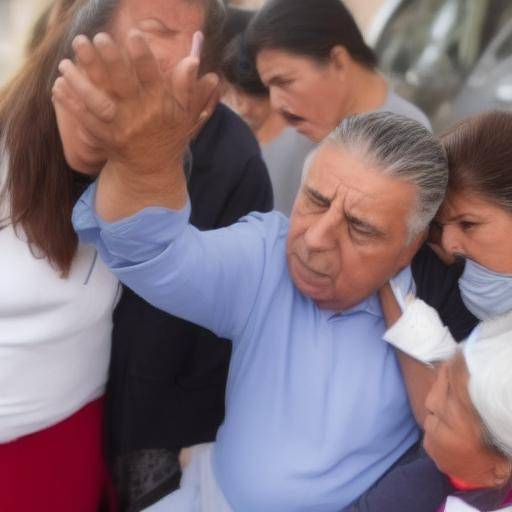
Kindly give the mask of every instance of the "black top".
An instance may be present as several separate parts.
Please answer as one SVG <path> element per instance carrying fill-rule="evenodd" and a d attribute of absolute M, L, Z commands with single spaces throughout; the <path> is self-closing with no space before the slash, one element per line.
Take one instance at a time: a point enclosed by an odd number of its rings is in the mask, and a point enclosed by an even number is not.
<path fill-rule="evenodd" d="M 214 440 L 217 429 L 223 419 L 225 387 L 231 347 L 229 341 L 221 341 L 209 331 L 165 313 L 151 306 L 126 288 L 114 315 L 113 347 L 107 395 L 107 443 L 111 458 L 136 450 L 155 448 L 177 448 Z M 214 114 L 191 147 L 193 156 L 193 165 L 188 187 L 192 206 L 191 223 L 200 229 L 212 229 L 230 225 L 251 211 L 271 211 L 273 202 L 271 184 L 266 167 L 261 157 L 259 146 L 252 133 L 239 117 L 223 105 L 219 105 Z"/>
<path fill-rule="evenodd" d="M 469 312 L 462 301 L 458 285 L 458 281 L 464 269 L 464 262 L 459 262 L 449 266 L 443 263 L 432 249 L 428 245 L 424 245 L 414 259 L 411 266 L 413 275 L 417 288 L 417 296 L 439 312 L 442 322 L 448 327 L 456 340 L 461 341 L 466 338 L 478 323 L 478 319 Z"/>

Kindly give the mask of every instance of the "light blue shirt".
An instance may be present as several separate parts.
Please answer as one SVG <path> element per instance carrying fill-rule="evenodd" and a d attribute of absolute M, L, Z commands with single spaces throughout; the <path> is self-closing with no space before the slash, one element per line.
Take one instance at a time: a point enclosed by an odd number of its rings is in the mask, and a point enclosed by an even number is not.
<path fill-rule="evenodd" d="M 226 395 L 226 418 L 219 431 L 213 457 L 215 477 L 232 508 L 238 512 L 336 512 L 353 501 L 376 481 L 419 438 L 393 350 L 382 339 L 385 326 L 376 294 L 345 313 L 322 310 L 295 288 L 288 273 L 285 255 L 288 220 L 280 213 L 252 214 L 231 227 L 202 233 L 188 223 L 190 206 L 176 212 L 160 208 L 148 208 L 129 218 L 110 224 L 100 221 L 93 209 L 95 187 L 91 186 L 84 194 L 75 208 L 73 221 L 82 241 L 95 244 L 102 258 L 121 281 L 155 306 L 213 331 L 217 335 L 234 341 Z"/>

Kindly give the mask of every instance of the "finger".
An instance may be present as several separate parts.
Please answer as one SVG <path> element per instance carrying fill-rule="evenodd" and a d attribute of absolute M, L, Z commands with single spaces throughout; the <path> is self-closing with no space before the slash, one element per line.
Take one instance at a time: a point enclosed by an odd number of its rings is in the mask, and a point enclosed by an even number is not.
<path fill-rule="evenodd" d="M 109 76 L 112 92 L 123 98 L 129 97 L 136 93 L 137 89 L 137 82 L 133 72 L 129 63 L 120 50 L 118 46 L 108 34 L 104 33 L 99 33 L 94 37 L 93 42 L 95 49 L 102 60 L 105 66 L 109 71 Z"/>
<path fill-rule="evenodd" d="M 72 46 L 75 53 L 77 63 L 80 69 L 87 75 L 91 82 L 95 85 L 105 86 L 108 82 L 108 72 L 91 41 L 86 36 L 80 35 L 73 40 Z"/>
<path fill-rule="evenodd" d="M 52 89 L 52 101 L 59 104 L 62 108 L 68 112 L 80 123 L 80 127 L 95 140 L 99 140 L 106 136 L 105 125 L 89 112 L 85 105 L 75 96 L 63 77 L 58 77 Z"/>
<path fill-rule="evenodd" d="M 195 32 L 193 36 L 191 49 L 190 56 L 199 60 L 201 55 L 204 42 L 204 36 L 202 32 L 198 31 L 199 32 Z"/>
<path fill-rule="evenodd" d="M 172 93 L 176 101 L 178 107 L 183 111 L 189 110 L 193 98 L 195 98 L 198 81 L 197 79 L 199 67 L 199 61 L 197 58 L 189 56 L 182 60 L 173 71 L 171 77 L 172 89 Z"/>
<path fill-rule="evenodd" d="M 132 30 L 128 36 L 128 52 L 132 66 L 140 84 L 146 88 L 153 86 L 161 82 L 161 75 L 157 62 L 146 41 L 141 33 L 136 30 Z"/>
<path fill-rule="evenodd" d="M 94 86 L 88 78 L 82 73 L 78 69 L 71 61 L 66 59 L 59 64 L 59 70 L 73 93 L 85 106 L 88 110 L 102 121 L 106 122 L 110 122 L 114 119 L 116 112 L 116 105 L 106 93 Z"/>
<path fill-rule="evenodd" d="M 197 135 L 208 121 L 212 115 L 221 98 L 221 90 L 220 83 L 216 75 L 212 75 L 216 78 L 211 77 L 211 84 L 209 88 L 211 91 L 206 103 L 200 111 L 196 125 L 192 131 L 193 137 Z M 215 85 L 215 80 L 218 84 L 212 90 L 211 87 Z"/>

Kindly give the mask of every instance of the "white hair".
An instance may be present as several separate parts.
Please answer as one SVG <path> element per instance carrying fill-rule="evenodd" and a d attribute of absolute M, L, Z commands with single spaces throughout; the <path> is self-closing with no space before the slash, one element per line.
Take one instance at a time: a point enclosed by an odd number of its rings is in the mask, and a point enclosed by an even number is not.
<path fill-rule="evenodd" d="M 338 145 L 361 156 L 371 166 L 382 173 L 413 184 L 418 191 L 416 204 L 408 221 L 409 235 L 409 243 L 427 227 L 435 215 L 444 198 L 448 182 L 448 164 L 445 152 L 439 140 L 426 128 L 418 122 L 407 117 L 389 112 L 374 112 L 345 118 L 324 140 L 317 149 L 308 156 L 304 165 L 303 178 L 304 179 L 317 152 L 324 144 Z"/>
<path fill-rule="evenodd" d="M 481 324 L 481 329 L 477 336 L 465 343 L 463 351 L 470 377 L 468 387 L 470 398 L 485 427 L 485 440 L 489 445 L 508 458 L 512 460 L 512 312 Z"/>

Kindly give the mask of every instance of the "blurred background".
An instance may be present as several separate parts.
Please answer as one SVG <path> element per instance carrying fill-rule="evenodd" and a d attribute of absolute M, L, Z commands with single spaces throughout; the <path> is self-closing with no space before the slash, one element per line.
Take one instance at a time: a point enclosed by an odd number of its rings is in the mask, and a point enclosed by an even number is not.
<path fill-rule="evenodd" d="M 380 67 L 400 94 L 418 105 L 429 115 L 436 131 L 443 130 L 461 117 L 490 108 L 512 109 L 512 0 L 345 0 L 345 4 L 351 9 L 371 46 L 375 48 L 380 60 Z M 0 83 L 4 83 L 22 59 L 26 41 L 35 20 L 47 4 L 47 0 L 0 0 Z M 265 0 L 230 0 L 230 4 L 253 9 L 260 7 Z"/>

